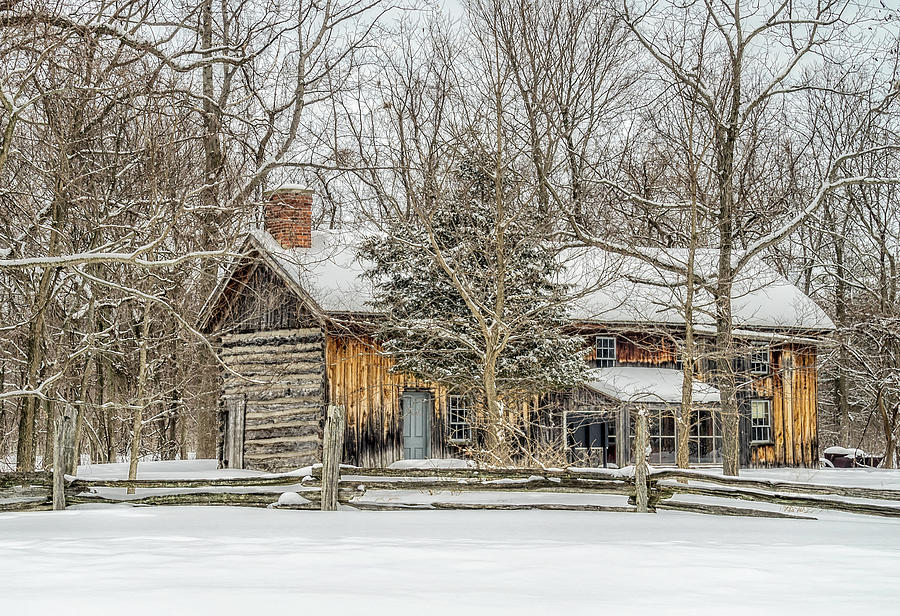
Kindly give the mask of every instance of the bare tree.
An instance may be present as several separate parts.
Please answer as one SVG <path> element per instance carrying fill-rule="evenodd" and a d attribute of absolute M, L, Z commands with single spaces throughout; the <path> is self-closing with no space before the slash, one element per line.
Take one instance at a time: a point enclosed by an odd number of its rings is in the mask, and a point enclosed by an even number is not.
<path fill-rule="evenodd" d="M 108 461 L 125 451 L 138 365 L 124 360 L 141 342 L 129 327 L 132 302 L 146 303 L 154 314 L 152 331 L 165 332 L 167 343 L 150 350 L 180 358 L 153 393 L 168 410 L 162 420 L 152 413 L 143 427 L 165 424 L 168 434 L 184 433 L 176 447 L 186 454 L 187 424 L 201 456 L 210 454 L 215 410 L 214 372 L 208 368 L 212 347 L 192 326 L 202 297 L 214 285 L 218 261 L 228 256 L 227 246 L 254 220 L 253 202 L 266 184 L 309 169 L 317 174 L 338 168 L 327 132 L 331 103 L 349 83 L 384 10 L 377 1 L 306 3 L 275 8 L 252 1 L 217 4 L 203 0 L 178 6 L 125 0 L 87 6 L 63 1 L 12 4 L 0 13 L 0 52 L 3 56 L 0 167 L 4 180 L 0 226 L 0 281 L 3 289 L 4 343 L 0 352 L 4 375 L 0 401 L 19 403 L 17 465 L 33 469 L 41 424 L 49 435 L 52 422 L 40 420 L 40 411 L 70 400 L 78 403 L 81 441 Z"/>
<path fill-rule="evenodd" d="M 714 274 L 697 272 L 697 281 L 715 295 L 716 305 L 717 382 L 721 391 L 725 446 L 724 472 L 735 475 L 739 468 L 739 412 L 733 359 L 738 354 L 733 333 L 732 295 L 736 276 L 754 259 L 797 230 L 822 204 L 828 194 L 845 186 L 896 182 L 898 178 L 854 174 L 847 164 L 869 151 L 887 154 L 895 148 L 892 142 L 880 143 L 875 149 L 843 151 L 827 161 L 820 180 L 795 208 L 776 218 L 770 213 L 786 201 L 781 194 L 761 191 L 762 170 L 772 159 L 766 146 L 783 130 L 776 104 L 817 86 L 804 65 L 840 48 L 842 33 L 866 16 L 848 8 L 848 2 L 836 0 L 803 7 L 788 2 L 768 2 L 751 9 L 738 1 L 730 4 L 650 2 L 644 3 L 623 2 L 620 6 L 622 19 L 652 61 L 652 76 L 689 101 L 695 101 L 700 112 L 697 129 L 710 138 L 711 146 L 703 159 L 703 168 L 714 181 L 708 196 L 712 209 L 719 266 Z M 595 234 L 571 217 L 575 234 L 584 242 L 627 254 L 637 254 L 654 263 L 655 257 Z M 887 80 L 880 89 L 880 102 L 869 110 L 874 116 L 893 104 L 897 91 Z M 647 201 L 621 182 L 610 179 L 607 183 L 624 199 Z M 788 155 L 795 160 L 807 152 L 803 148 Z M 685 269 L 657 262 L 660 267 L 674 269 L 683 274 Z M 769 167 L 769 175 L 780 169 Z"/>

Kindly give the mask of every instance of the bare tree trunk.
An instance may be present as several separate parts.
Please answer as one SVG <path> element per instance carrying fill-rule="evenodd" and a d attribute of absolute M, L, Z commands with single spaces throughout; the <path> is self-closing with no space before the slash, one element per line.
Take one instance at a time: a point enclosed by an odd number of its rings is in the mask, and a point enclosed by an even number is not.
<path fill-rule="evenodd" d="M 647 452 L 649 440 L 649 433 L 647 411 L 643 408 L 638 411 L 636 419 L 635 448 L 634 456 L 635 464 L 635 504 L 639 513 L 648 513 L 648 484 L 647 479 L 648 475 Z"/>
<path fill-rule="evenodd" d="M 115 463 L 115 449 L 112 418 L 111 414 L 105 406 L 112 399 L 109 395 L 110 380 L 108 376 L 107 364 L 102 354 L 98 354 L 96 359 L 97 383 L 97 396 L 98 410 L 97 415 L 99 424 L 98 451 L 103 454 L 98 459 L 107 463 Z"/>
<path fill-rule="evenodd" d="M 212 210 L 218 205 L 217 187 L 224 160 L 220 142 L 222 129 L 220 113 L 216 105 L 214 65 L 210 63 L 202 68 L 201 83 L 203 98 L 203 129 L 205 186 L 201 196 L 203 203 Z M 210 406 L 203 404 L 197 410 L 197 445 L 196 458 L 201 459 L 215 458 L 218 438 L 215 404 Z M 200 10 L 200 36 L 203 49 L 213 49 L 214 43 L 213 0 L 203 0 Z M 210 214 L 205 222 L 203 231 L 205 235 L 204 243 L 208 248 L 214 241 L 216 218 L 214 214 Z M 205 269 L 206 276 L 211 280 L 215 280 L 218 265 L 213 261 Z M 203 55 L 208 58 L 211 53 L 207 52 Z"/>
<path fill-rule="evenodd" d="M 884 389 L 878 391 L 877 400 L 877 404 L 881 417 L 885 443 L 885 453 L 882 465 L 883 468 L 890 469 L 894 468 L 894 464 L 895 448 L 896 444 L 894 434 L 896 428 L 898 415 L 900 415 L 900 408 L 895 407 L 892 412 L 888 411 L 884 399 Z"/>
<path fill-rule="evenodd" d="M 85 361 L 79 386 L 78 397 L 75 408 L 74 448 L 75 453 L 72 459 L 72 463 L 67 472 L 73 475 L 77 473 L 77 466 L 80 460 L 82 438 L 85 418 L 86 402 L 88 395 L 89 375 L 93 363 L 89 358 Z"/>
<path fill-rule="evenodd" d="M 688 307 L 685 312 L 688 318 L 686 325 L 683 361 L 683 377 L 681 403 L 679 410 L 676 416 L 677 444 L 676 461 L 679 468 L 689 468 L 690 464 L 689 457 L 689 450 L 691 430 L 693 423 L 693 402 L 692 398 L 694 375 L 694 350 L 693 327 L 691 320 L 694 312 Z M 688 287 L 688 296 L 687 305 L 691 306 L 693 293 L 691 289 L 693 276 L 689 274 Z M 689 261 L 688 272 L 693 269 L 693 256 L 690 256 Z"/>
<path fill-rule="evenodd" d="M 740 64 L 731 67 L 732 71 L 728 104 L 727 124 L 716 128 L 715 138 L 716 148 L 716 170 L 719 206 L 717 214 L 719 248 L 718 277 L 715 296 L 716 312 L 717 374 L 723 423 L 723 471 L 725 475 L 738 476 L 740 467 L 740 453 L 739 414 L 733 361 L 735 357 L 734 350 L 732 308 L 732 298 L 734 271 L 732 262 L 734 239 L 735 198 L 734 175 L 734 160 L 737 143 L 737 129 L 739 122 L 741 95 Z"/>
<path fill-rule="evenodd" d="M 47 470 L 52 463 L 55 438 L 54 432 L 55 428 L 54 407 L 49 399 L 44 399 L 43 403 L 45 422 L 45 430 L 42 463 L 42 469 Z"/>
<path fill-rule="evenodd" d="M 0 452 L 6 452 L 6 400 L 0 397 Z M 0 392 L 3 392 L 5 388 L 6 374 L 6 367 L 5 363 L 0 363 Z"/>
<path fill-rule="evenodd" d="M 834 242 L 836 267 L 835 306 L 835 315 L 840 338 L 839 357 L 837 365 L 837 377 L 835 387 L 836 404 L 839 411 L 840 431 L 840 446 L 850 446 L 852 437 L 849 404 L 849 382 L 847 371 L 850 364 L 850 357 L 847 346 L 849 342 L 845 333 L 847 314 L 847 299 L 846 276 L 844 265 L 844 254 L 843 237 L 837 237 Z"/>
<path fill-rule="evenodd" d="M 35 450 L 37 397 L 29 395 L 22 399 L 18 428 L 17 461 L 16 467 L 18 471 L 34 471 L 36 454 Z M 42 307 L 31 322 L 27 346 L 27 357 L 23 383 L 25 388 L 33 388 L 37 383 L 39 377 L 42 360 L 42 345 L 44 318 Z M 40 288 L 44 289 L 43 279 L 47 278 L 49 286 L 49 270 L 47 269 L 42 276 L 42 284 Z"/>
<path fill-rule="evenodd" d="M 134 406 L 131 443 L 130 448 L 129 480 L 137 479 L 137 474 L 140 451 L 142 420 L 143 412 L 147 405 L 146 392 L 149 366 L 148 365 L 147 349 L 149 336 L 150 316 L 149 304 L 144 306 L 140 345 L 140 359 L 137 394 Z M 134 488 L 128 488 L 128 494 L 134 494 Z"/>
<path fill-rule="evenodd" d="M 187 416 L 181 408 L 177 416 L 178 432 L 178 451 L 179 459 L 184 460 L 188 459 L 187 444 Z"/>
<path fill-rule="evenodd" d="M 484 445 L 489 456 L 495 464 L 504 465 L 511 463 L 510 455 L 504 422 L 504 413 L 498 395 L 496 380 L 496 360 L 490 354 L 485 363 L 484 380 L 485 404 L 484 439 Z"/>
<path fill-rule="evenodd" d="M 693 419 L 693 391 L 695 351 L 693 322 L 694 314 L 695 272 L 695 258 L 699 240 L 697 204 L 698 189 L 697 182 L 697 166 L 691 154 L 689 174 L 690 196 L 690 227 L 687 264 L 686 269 L 686 294 L 684 307 L 685 333 L 683 357 L 683 377 L 681 403 L 676 419 L 676 439 L 677 443 L 676 460 L 677 466 L 681 468 L 690 468 L 689 454 L 690 436 Z M 689 125 L 688 149 L 689 153 L 693 138 L 693 124 L 692 119 Z"/>
<path fill-rule="evenodd" d="M 731 312 L 731 287 L 730 280 L 720 280 L 718 288 L 716 323 L 717 327 L 716 338 L 716 383 L 719 389 L 723 432 L 723 474 L 733 476 L 738 476 L 740 465 L 740 421 L 737 397 L 734 363 L 735 356 Z"/>

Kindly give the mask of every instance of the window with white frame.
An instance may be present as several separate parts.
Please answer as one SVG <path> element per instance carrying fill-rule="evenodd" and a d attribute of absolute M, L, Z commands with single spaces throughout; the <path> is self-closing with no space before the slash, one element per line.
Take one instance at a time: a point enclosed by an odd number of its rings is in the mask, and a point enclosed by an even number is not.
<path fill-rule="evenodd" d="M 467 396 L 455 394 L 448 395 L 448 436 L 451 441 L 469 441 L 471 438 L 471 427 L 469 419 L 471 412 L 471 407 L 470 400 Z"/>
<path fill-rule="evenodd" d="M 596 352 L 596 368 L 614 367 L 616 364 L 616 341 L 615 337 L 609 336 L 597 336 L 595 342 Z"/>
<path fill-rule="evenodd" d="M 754 399 L 750 401 L 751 409 L 751 441 L 755 443 L 767 443 L 772 441 L 771 401 L 763 399 Z"/>
<path fill-rule="evenodd" d="M 683 349 L 679 347 L 675 349 L 674 356 L 674 363 L 675 369 L 680 371 L 684 369 L 684 354 Z"/>
<path fill-rule="evenodd" d="M 753 374 L 769 374 L 771 366 L 771 355 L 770 348 L 767 346 L 758 345 L 753 347 L 751 350 L 750 361 L 750 372 Z"/>

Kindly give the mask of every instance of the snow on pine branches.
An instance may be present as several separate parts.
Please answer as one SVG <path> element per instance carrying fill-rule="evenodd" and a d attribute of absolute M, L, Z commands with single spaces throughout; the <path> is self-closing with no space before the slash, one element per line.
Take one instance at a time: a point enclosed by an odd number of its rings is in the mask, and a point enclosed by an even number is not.
<path fill-rule="evenodd" d="M 385 350 L 395 361 L 394 369 L 441 384 L 472 397 L 492 435 L 510 401 L 531 397 L 537 393 L 569 386 L 581 380 L 585 368 L 582 338 L 564 332 L 569 287 L 558 282 L 561 265 L 556 248 L 549 240 L 549 222 L 511 180 L 495 182 L 496 172 L 491 156 L 469 154 L 453 170 L 440 193 L 435 191 L 411 207 L 409 216 L 383 221 L 382 234 L 366 239 L 361 254 L 375 265 L 366 275 L 375 283 L 374 309 L 386 316 L 378 336 Z"/>

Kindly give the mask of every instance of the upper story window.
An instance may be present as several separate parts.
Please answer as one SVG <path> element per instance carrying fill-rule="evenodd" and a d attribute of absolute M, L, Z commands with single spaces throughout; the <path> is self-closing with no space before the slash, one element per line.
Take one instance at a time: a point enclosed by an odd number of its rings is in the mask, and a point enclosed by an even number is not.
<path fill-rule="evenodd" d="M 772 441 L 771 401 L 764 399 L 753 399 L 750 401 L 751 409 L 751 442 L 756 443 L 768 443 Z"/>
<path fill-rule="evenodd" d="M 450 394 L 448 397 L 448 436 L 451 441 L 467 441 L 471 440 L 471 427 L 470 423 L 471 409 L 470 398 L 464 395 Z"/>
<path fill-rule="evenodd" d="M 676 346 L 673 352 L 673 362 L 676 370 L 680 371 L 684 369 L 684 361 L 685 357 L 684 352 L 684 348 L 680 345 L 676 345 Z"/>
<path fill-rule="evenodd" d="M 769 374 L 771 369 L 771 349 L 767 346 L 758 345 L 752 348 L 750 356 L 750 371 L 752 374 L 765 375 Z"/>
<path fill-rule="evenodd" d="M 596 368 L 614 367 L 616 364 L 616 338 L 611 336 L 597 336 L 595 340 Z"/>

